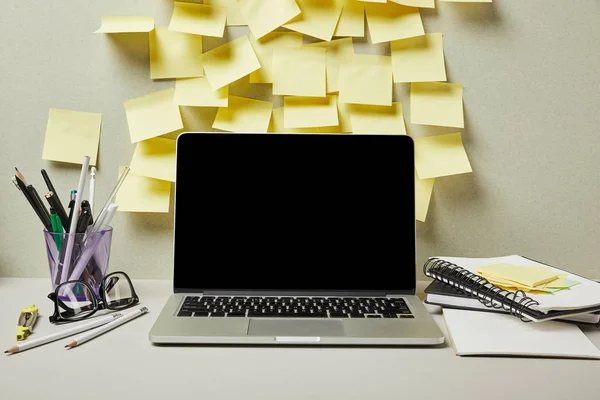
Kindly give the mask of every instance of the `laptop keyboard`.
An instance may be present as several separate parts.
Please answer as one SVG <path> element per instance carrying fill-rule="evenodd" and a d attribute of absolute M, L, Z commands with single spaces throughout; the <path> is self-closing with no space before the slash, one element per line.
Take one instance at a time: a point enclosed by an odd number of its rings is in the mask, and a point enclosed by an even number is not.
<path fill-rule="evenodd" d="M 240 297 L 218 296 L 186 296 L 177 316 L 182 317 L 278 317 L 301 318 L 414 318 L 403 298 L 369 297 Z"/>

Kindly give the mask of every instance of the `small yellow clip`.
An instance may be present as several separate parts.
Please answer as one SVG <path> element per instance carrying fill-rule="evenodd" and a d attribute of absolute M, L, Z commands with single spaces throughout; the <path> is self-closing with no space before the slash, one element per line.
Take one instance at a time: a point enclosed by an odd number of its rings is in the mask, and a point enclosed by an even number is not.
<path fill-rule="evenodd" d="M 32 332 L 32 328 L 36 321 L 38 314 L 39 309 L 34 304 L 22 309 L 19 317 L 18 324 L 16 331 L 16 337 L 17 341 L 22 341 L 29 336 Z"/>

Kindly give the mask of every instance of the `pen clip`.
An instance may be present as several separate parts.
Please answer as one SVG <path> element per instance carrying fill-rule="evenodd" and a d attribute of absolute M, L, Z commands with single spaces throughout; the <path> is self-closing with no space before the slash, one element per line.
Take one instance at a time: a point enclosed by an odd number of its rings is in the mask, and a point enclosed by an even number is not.
<path fill-rule="evenodd" d="M 18 184 L 17 181 L 18 178 L 16 176 L 12 176 L 11 179 L 11 180 L 18 190 L 21 191 L 21 189 Z"/>

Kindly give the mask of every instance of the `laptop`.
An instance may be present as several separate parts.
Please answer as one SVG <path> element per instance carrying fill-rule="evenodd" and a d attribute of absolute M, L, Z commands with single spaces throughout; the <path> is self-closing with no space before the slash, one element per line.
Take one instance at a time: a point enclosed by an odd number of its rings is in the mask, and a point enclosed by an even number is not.
<path fill-rule="evenodd" d="M 186 132 L 178 135 L 176 157 L 173 292 L 149 332 L 149 341 L 158 344 L 357 345 L 435 345 L 443 343 L 444 336 L 416 294 L 416 246 L 414 149 L 413 140 L 405 135 L 204 133 Z"/>

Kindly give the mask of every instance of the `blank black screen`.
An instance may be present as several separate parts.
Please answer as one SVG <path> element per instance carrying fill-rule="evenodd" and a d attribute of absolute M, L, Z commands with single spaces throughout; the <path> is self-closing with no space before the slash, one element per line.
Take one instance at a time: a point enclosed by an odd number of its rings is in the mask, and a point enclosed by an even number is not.
<path fill-rule="evenodd" d="M 174 285 L 176 290 L 210 290 L 381 291 L 413 290 L 415 285 L 415 266 L 414 150 L 412 138 L 402 135 L 364 135 L 185 133 L 178 136 L 175 205 L 175 258 Z"/>

